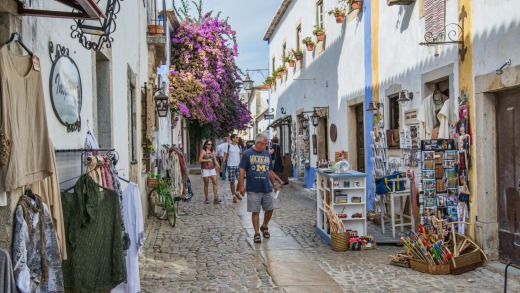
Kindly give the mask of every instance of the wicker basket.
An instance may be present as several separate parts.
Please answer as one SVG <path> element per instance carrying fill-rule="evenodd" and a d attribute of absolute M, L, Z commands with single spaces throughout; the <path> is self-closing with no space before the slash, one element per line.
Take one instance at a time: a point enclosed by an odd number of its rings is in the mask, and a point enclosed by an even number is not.
<path fill-rule="evenodd" d="M 345 232 L 346 233 L 331 233 L 332 250 L 341 252 L 342 251 L 347 251 L 349 247 L 349 234 Z"/>
<path fill-rule="evenodd" d="M 456 275 L 476 269 L 482 265 L 482 256 L 480 250 L 476 250 L 471 252 L 454 257 L 453 261 L 450 262 L 451 270 L 452 274 Z"/>
<path fill-rule="evenodd" d="M 147 186 L 151 188 L 156 188 L 158 185 L 158 179 L 156 178 L 147 178 Z"/>
<path fill-rule="evenodd" d="M 427 263 L 421 261 L 413 260 L 415 259 L 410 259 L 410 264 L 412 269 L 417 271 L 434 275 L 441 275 L 450 274 L 450 264 L 448 263 L 440 265 L 431 265 Z"/>

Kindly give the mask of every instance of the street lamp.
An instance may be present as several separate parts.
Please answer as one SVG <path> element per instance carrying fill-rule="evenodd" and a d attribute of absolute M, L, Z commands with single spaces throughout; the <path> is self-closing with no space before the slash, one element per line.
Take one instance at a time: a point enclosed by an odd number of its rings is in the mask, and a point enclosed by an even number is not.
<path fill-rule="evenodd" d="M 314 109 L 313 114 L 311 116 L 312 125 L 315 127 L 317 127 L 319 125 L 320 115 L 317 114 L 316 109 Z"/>
<path fill-rule="evenodd" d="M 247 71 L 245 79 L 243 81 L 244 90 L 248 91 L 252 89 L 254 82 L 255 81 L 251 80 L 249 75 Z"/>
<path fill-rule="evenodd" d="M 304 116 L 306 115 L 302 114 L 301 115 L 299 119 L 302 129 L 307 129 L 309 126 L 309 119 Z"/>
<path fill-rule="evenodd" d="M 159 117 L 167 117 L 169 108 L 169 98 L 168 96 L 164 94 L 162 90 L 160 90 L 158 94 L 154 97 L 156 109 Z"/>

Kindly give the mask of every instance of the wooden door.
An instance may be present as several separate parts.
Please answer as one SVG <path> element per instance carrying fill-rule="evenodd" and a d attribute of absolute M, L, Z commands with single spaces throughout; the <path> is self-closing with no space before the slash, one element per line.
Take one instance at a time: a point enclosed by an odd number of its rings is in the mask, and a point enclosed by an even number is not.
<path fill-rule="evenodd" d="M 520 260 L 520 247 L 514 245 L 514 241 L 520 242 L 520 90 L 499 94 L 497 98 L 497 125 L 498 141 L 497 149 L 498 153 L 497 157 L 498 165 L 497 173 L 498 183 L 498 213 L 499 235 L 499 255 L 502 260 Z"/>
<path fill-rule="evenodd" d="M 363 104 L 355 106 L 356 120 L 356 139 L 357 167 L 357 171 L 361 172 L 365 172 L 365 154 L 364 131 L 364 117 Z"/>

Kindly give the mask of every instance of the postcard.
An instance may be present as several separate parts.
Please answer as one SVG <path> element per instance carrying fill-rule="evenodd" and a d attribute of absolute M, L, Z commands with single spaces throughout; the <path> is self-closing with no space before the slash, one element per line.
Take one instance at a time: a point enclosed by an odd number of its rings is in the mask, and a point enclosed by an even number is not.
<path fill-rule="evenodd" d="M 435 177 L 436 179 L 440 179 L 444 178 L 444 167 L 441 165 L 436 165 L 435 168 Z"/>
<path fill-rule="evenodd" d="M 431 188 L 436 188 L 436 180 L 434 179 L 423 179 L 423 187 L 424 189 Z"/>
<path fill-rule="evenodd" d="M 425 207 L 436 207 L 437 205 L 437 198 L 435 197 L 427 197 L 424 199 L 424 203 Z"/>
<path fill-rule="evenodd" d="M 448 202 L 446 202 L 448 206 L 452 206 L 458 204 L 458 198 L 454 196 L 448 196 L 447 201 Z"/>
<path fill-rule="evenodd" d="M 432 197 L 436 196 L 436 189 L 434 188 L 430 188 L 428 189 L 424 189 L 424 197 Z"/>
<path fill-rule="evenodd" d="M 446 206 L 447 198 L 447 194 L 443 193 L 444 194 L 437 194 L 438 207 L 439 206 Z"/>
<path fill-rule="evenodd" d="M 423 170 L 423 178 L 426 179 L 435 179 L 435 170 Z"/>
<path fill-rule="evenodd" d="M 429 170 L 435 170 L 435 160 L 427 160 L 425 161 L 424 162 L 424 168 L 422 169 Z"/>
<path fill-rule="evenodd" d="M 435 152 L 435 156 L 436 164 L 442 164 L 444 156 L 444 152 Z"/>
<path fill-rule="evenodd" d="M 457 151 L 446 151 L 444 154 L 444 159 L 447 160 L 455 160 L 457 156 Z"/>
<path fill-rule="evenodd" d="M 435 152 L 433 151 L 425 151 L 423 152 L 422 153 L 423 157 L 423 161 L 430 160 L 434 160 L 435 158 Z"/>
<path fill-rule="evenodd" d="M 457 179 L 457 173 L 455 169 L 445 169 L 445 178 L 448 179 Z"/>
<path fill-rule="evenodd" d="M 447 181 L 446 184 L 448 188 L 457 188 L 458 186 L 458 178 L 456 177 L 454 178 L 449 178 L 445 181 Z"/>
<path fill-rule="evenodd" d="M 457 188 L 449 188 L 447 189 L 448 195 L 448 196 L 452 196 L 456 197 L 458 196 L 458 192 Z"/>
<path fill-rule="evenodd" d="M 457 217 L 457 206 L 448 206 L 448 214 L 453 216 Z"/>
<path fill-rule="evenodd" d="M 444 167 L 447 169 L 452 169 L 456 167 L 456 161 L 454 160 L 444 160 Z"/>
<path fill-rule="evenodd" d="M 437 192 L 445 192 L 446 190 L 446 181 L 445 183 L 444 179 L 437 179 L 436 182 L 436 188 Z"/>

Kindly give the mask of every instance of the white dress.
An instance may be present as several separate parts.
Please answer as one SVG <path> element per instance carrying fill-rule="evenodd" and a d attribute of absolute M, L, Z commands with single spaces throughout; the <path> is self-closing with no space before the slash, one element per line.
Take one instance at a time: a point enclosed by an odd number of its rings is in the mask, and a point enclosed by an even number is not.
<path fill-rule="evenodd" d="M 138 186 L 134 183 L 130 183 L 123 193 L 123 198 L 124 218 L 125 226 L 131 242 L 126 257 L 127 282 L 120 284 L 110 292 L 119 292 L 136 293 L 141 291 L 140 286 L 139 266 L 138 259 L 138 254 L 142 253 L 143 244 L 145 239 L 144 234 L 144 227 L 142 211 L 140 194 Z"/>

